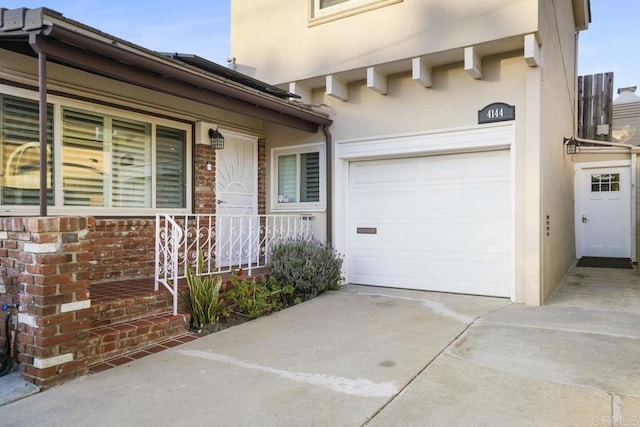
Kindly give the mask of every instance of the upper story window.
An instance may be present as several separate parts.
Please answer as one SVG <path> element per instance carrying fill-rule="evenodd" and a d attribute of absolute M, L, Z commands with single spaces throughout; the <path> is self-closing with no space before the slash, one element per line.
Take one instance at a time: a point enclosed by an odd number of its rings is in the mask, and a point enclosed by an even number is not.
<path fill-rule="evenodd" d="M 404 1 L 402 0 L 309 0 L 309 25 L 315 25 L 378 8 Z"/>
<path fill-rule="evenodd" d="M 49 105 L 47 167 L 48 204 L 56 214 L 84 209 L 93 214 L 151 214 L 155 208 L 176 212 L 186 212 L 188 207 L 189 154 L 190 126 L 143 116 L 129 117 L 125 111 L 122 115 L 55 104 Z M 0 113 L 0 167 L 2 171 L 2 182 L 0 186 L 0 199 L 3 211 L 29 214 L 39 203 L 40 171 L 40 150 L 38 124 L 38 101 L 7 95 L 0 95 L 1 104 Z"/>
<path fill-rule="evenodd" d="M 283 211 L 292 210 L 323 210 L 326 205 L 326 191 L 325 187 L 326 177 L 325 149 L 324 144 L 313 144 L 302 146 L 272 149 L 272 210 L 279 210 Z"/>

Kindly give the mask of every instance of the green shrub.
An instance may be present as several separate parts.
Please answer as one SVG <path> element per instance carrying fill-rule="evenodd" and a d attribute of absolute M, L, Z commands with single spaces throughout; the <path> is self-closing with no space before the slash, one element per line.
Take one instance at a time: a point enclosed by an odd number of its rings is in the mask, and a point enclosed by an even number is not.
<path fill-rule="evenodd" d="M 232 277 L 230 285 L 224 295 L 227 304 L 227 308 L 231 314 L 238 314 L 253 319 L 277 311 L 290 304 L 294 290 L 293 286 L 281 286 L 279 282 L 274 278 L 260 278 L 256 280 L 242 277 L 234 273 Z"/>
<path fill-rule="evenodd" d="M 200 275 L 203 269 L 203 257 L 201 251 L 198 254 L 198 260 L 195 267 L 195 273 L 188 265 L 186 269 L 186 278 L 189 291 L 187 296 L 182 291 L 181 294 L 187 305 L 191 315 L 191 327 L 200 330 L 207 326 L 216 322 L 221 315 L 226 315 L 225 307 L 223 302 L 220 298 L 220 290 L 222 283 L 221 277 L 208 276 L 204 277 Z"/>
<path fill-rule="evenodd" d="M 307 299 L 311 298 L 327 290 L 339 288 L 343 279 L 341 275 L 342 257 L 330 246 L 315 240 L 286 240 L 277 243 L 271 248 L 267 265 L 268 274 L 282 284 L 293 286 L 297 295 Z"/>

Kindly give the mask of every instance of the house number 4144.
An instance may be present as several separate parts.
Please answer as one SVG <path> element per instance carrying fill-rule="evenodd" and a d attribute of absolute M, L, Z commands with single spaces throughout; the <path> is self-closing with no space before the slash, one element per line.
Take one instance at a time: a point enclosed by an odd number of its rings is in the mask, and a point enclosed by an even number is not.
<path fill-rule="evenodd" d="M 487 118 L 490 119 L 495 119 L 504 118 L 504 108 L 495 108 L 488 111 L 487 112 Z"/>
<path fill-rule="evenodd" d="M 515 120 L 515 106 L 510 105 L 505 103 L 497 102 L 488 105 L 482 109 L 478 111 L 478 122 L 479 124 L 503 121 L 511 120 Z"/>

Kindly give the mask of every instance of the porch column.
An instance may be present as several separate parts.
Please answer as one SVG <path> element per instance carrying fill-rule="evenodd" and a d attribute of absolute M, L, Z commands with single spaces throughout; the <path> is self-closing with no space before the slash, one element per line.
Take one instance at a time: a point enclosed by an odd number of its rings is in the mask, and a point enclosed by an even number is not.
<path fill-rule="evenodd" d="M 55 217 L 17 218 L 0 219 L 0 260 L 3 266 L 3 281 L 15 285 L 6 290 L 18 294 L 2 296 L 4 300 L 10 299 L 20 303 L 18 318 L 18 348 L 21 374 L 24 379 L 44 388 L 87 374 L 88 341 L 90 324 L 91 306 L 89 291 L 90 243 L 86 237 L 89 230 L 91 218 L 83 217 Z"/>

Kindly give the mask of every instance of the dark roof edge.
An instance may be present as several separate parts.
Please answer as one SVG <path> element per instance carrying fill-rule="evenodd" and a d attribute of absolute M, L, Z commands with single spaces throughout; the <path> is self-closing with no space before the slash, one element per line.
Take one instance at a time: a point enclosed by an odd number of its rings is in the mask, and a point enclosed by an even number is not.
<path fill-rule="evenodd" d="M 211 72 L 176 59 L 169 58 L 160 54 L 65 17 L 57 11 L 46 8 L 31 9 L 19 8 L 9 10 L 0 8 L 0 38 L 7 37 L 26 36 L 30 34 L 36 34 L 94 52 L 127 63 L 133 61 L 135 66 L 185 82 L 198 82 L 206 84 L 207 89 L 251 104 L 259 108 L 267 109 L 318 125 L 327 125 L 332 123 L 328 116 L 322 113 L 312 110 L 310 106 L 283 99 L 275 95 L 224 77 L 219 76 Z M 261 82 L 266 87 L 276 88 Z M 240 72 L 235 74 L 243 76 Z M 260 82 L 247 76 L 256 82 Z"/>

